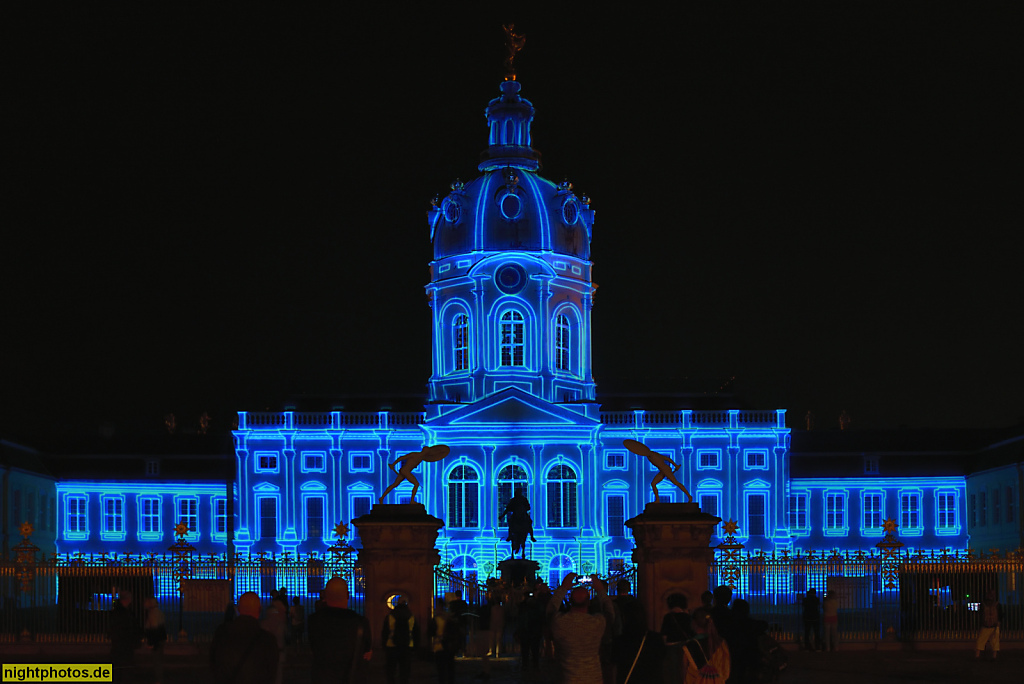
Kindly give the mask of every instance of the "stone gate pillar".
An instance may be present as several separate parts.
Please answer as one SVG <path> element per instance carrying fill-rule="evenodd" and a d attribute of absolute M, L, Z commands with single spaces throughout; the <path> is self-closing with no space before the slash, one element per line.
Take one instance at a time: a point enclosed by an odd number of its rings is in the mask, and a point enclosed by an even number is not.
<path fill-rule="evenodd" d="M 721 522 L 720 518 L 701 512 L 697 503 L 648 503 L 642 514 L 624 522 L 632 531 L 636 545 L 631 558 L 637 567 L 637 581 L 636 594 L 646 608 L 649 629 L 659 630 L 662 617 L 667 610 L 666 598 L 673 593 L 683 593 L 687 598 L 690 611 L 699 605 L 700 594 L 708 589 L 708 571 L 713 559 L 714 551 L 709 545 L 714 526 Z"/>
<path fill-rule="evenodd" d="M 423 503 L 404 504 L 379 504 L 374 506 L 369 513 L 351 521 L 357 527 L 363 547 L 357 555 L 365 577 L 365 602 L 364 613 L 370 621 L 375 650 L 382 648 L 379 639 L 384 618 L 387 613 L 386 599 L 393 594 L 400 594 L 408 599 L 409 605 L 421 632 L 421 644 L 425 643 L 424 636 L 431 617 L 434 588 L 434 568 L 440 561 L 440 556 L 435 547 L 438 532 L 444 525 L 442 520 L 427 514 Z"/>

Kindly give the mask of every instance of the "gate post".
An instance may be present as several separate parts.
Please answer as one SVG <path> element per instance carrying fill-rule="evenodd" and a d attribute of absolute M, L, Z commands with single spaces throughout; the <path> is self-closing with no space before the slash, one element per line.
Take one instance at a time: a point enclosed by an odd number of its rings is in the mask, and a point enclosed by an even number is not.
<path fill-rule="evenodd" d="M 390 595 L 399 594 L 406 598 L 420 630 L 424 630 L 429 623 L 433 606 L 434 568 L 440 561 L 440 556 L 435 547 L 438 532 L 444 525 L 442 520 L 428 514 L 422 503 L 404 504 L 379 504 L 372 507 L 371 512 L 352 521 L 359 531 L 362 547 L 358 555 L 365 577 L 365 594 L 364 613 L 370 622 L 375 650 L 383 647 L 379 642 L 381 628 L 388 609 L 384 602 Z"/>
<path fill-rule="evenodd" d="M 648 503 L 642 514 L 624 522 L 632 531 L 636 545 L 631 558 L 637 567 L 637 581 L 636 594 L 646 608 L 648 628 L 656 631 L 660 629 L 660 619 L 667 610 L 666 598 L 675 592 L 686 595 L 690 609 L 698 607 L 700 594 L 708 589 L 708 571 L 713 561 L 714 551 L 710 546 L 712 531 L 722 518 L 701 512 L 697 503 Z"/>

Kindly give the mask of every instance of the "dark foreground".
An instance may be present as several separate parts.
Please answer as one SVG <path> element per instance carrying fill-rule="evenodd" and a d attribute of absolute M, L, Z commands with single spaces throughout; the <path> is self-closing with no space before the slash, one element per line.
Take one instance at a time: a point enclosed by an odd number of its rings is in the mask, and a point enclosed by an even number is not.
<path fill-rule="evenodd" d="M 900 682 L 972 682 L 1021 684 L 1024 679 L 1024 650 L 1013 648 L 1002 651 L 995 662 L 985 658 L 975 661 L 971 643 L 950 643 L 927 648 L 907 649 L 898 643 L 881 650 L 853 649 L 832 653 L 788 651 L 789 664 L 780 681 L 784 684 L 824 683 L 829 684 L 850 684 Z M 544 667 L 538 672 L 520 672 L 518 659 L 460 659 L 457 664 L 457 684 L 478 684 L 551 683 L 551 667 Z M 213 681 L 206 669 L 206 653 L 194 652 L 190 654 L 166 655 L 163 684 L 202 684 Z M 73 654 L 69 653 L 34 654 L 9 652 L 10 648 L 0 647 L 0 660 L 3 664 L 28 663 L 93 663 L 106 662 L 94 649 Z M 284 677 L 285 684 L 308 683 L 308 653 L 290 654 Z M 431 662 L 418 660 L 413 666 L 412 683 L 423 684 L 436 681 Z M 149 654 L 140 651 L 135 681 L 144 684 L 155 682 Z M 370 665 L 368 681 L 372 684 L 385 682 L 382 657 L 375 657 Z"/>

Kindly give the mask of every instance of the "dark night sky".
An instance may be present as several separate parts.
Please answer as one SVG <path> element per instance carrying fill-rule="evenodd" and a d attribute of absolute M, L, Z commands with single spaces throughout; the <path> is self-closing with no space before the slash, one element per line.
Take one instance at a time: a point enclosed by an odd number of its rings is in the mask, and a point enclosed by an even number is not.
<path fill-rule="evenodd" d="M 858 427 L 995 427 L 1023 418 L 1020 154 L 1011 147 L 1020 125 L 1020 12 L 1011 5 L 903 6 L 827 3 L 636 16 L 480 11 L 474 14 L 247 14 L 180 9 L 63 7 L 3 18 L 12 57 L 5 66 L 3 311 L 1 435 L 33 443 L 48 434 L 100 425 L 156 424 L 170 410 L 187 422 L 206 409 L 224 426 L 232 409 L 279 409 L 296 396 L 421 393 L 430 371 L 430 316 L 423 290 L 431 251 L 425 215 L 429 200 L 457 177 L 470 180 L 487 138 L 483 110 L 501 80 L 502 20 L 513 20 L 528 40 L 518 65 L 524 95 L 535 104 L 534 145 L 544 153 L 544 175 L 590 196 L 597 214 L 592 252 L 598 289 L 592 342 L 598 391 L 712 391 L 734 375 L 733 388 L 748 406 L 788 408 L 795 427 L 809 407 L 830 427 L 845 407 Z"/>

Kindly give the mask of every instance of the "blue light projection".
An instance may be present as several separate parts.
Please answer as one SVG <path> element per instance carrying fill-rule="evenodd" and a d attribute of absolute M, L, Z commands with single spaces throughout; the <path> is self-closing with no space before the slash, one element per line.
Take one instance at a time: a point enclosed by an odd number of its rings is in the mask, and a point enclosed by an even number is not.
<path fill-rule="evenodd" d="M 443 558 L 467 570 L 492 569 L 509 554 L 500 515 L 514 491 L 523 490 L 531 503 L 536 540 L 526 551 L 557 582 L 565 572 L 613 571 L 629 565 L 633 546 L 625 521 L 641 513 L 651 497 L 652 470 L 623 449 L 623 440 L 635 440 L 681 464 L 676 476 L 705 511 L 740 524 L 738 536 L 750 551 L 870 548 L 878 540 L 877 518 L 905 517 L 905 532 L 921 548 L 965 548 L 964 478 L 792 478 L 785 410 L 663 411 L 602 411 L 596 394 L 591 347 L 591 314 L 595 292 L 590 251 L 595 215 L 588 198 L 539 176 L 540 154 L 530 146 L 533 106 L 519 95 L 520 82 L 505 82 L 486 110 L 490 139 L 476 180 L 451 183 L 451 193 L 431 206 L 427 218 L 434 252 L 426 291 L 431 309 L 431 374 L 423 412 L 240 412 L 234 436 L 236 465 L 234 493 L 221 486 L 181 483 L 66 483 L 59 485 L 60 551 L 146 550 L 170 544 L 170 531 L 182 514 L 195 522 L 190 538 L 205 553 L 226 551 L 229 524 L 235 551 L 245 554 L 328 551 L 334 525 L 367 514 L 389 482 L 388 462 L 433 443 L 451 446 L 446 462 L 421 464 L 417 498 L 430 514 L 447 521 L 438 543 Z M 123 541 L 100 539 L 101 501 L 123 495 Z M 409 500 L 412 488 L 406 483 L 387 496 L 389 504 Z M 280 578 L 294 594 L 309 590 L 294 579 Z M 239 590 L 262 589 L 259 577 L 248 577 Z M 360 547 L 357 528 L 351 524 L 345 541 Z"/>

